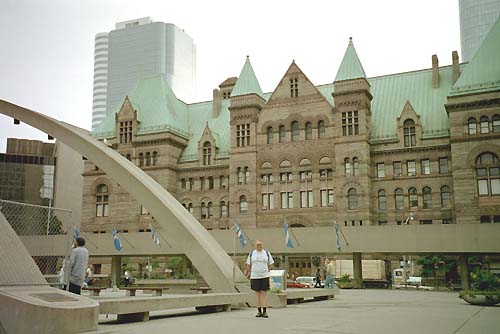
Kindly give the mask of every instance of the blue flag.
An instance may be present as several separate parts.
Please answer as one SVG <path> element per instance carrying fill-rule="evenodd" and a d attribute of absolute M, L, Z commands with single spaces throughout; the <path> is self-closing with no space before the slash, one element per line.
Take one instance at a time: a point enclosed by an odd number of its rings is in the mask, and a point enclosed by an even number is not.
<path fill-rule="evenodd" d="M 113 228 L 112 231 L 113 240 L 115 248 L 117 251 L 121 251 L 122 247 L 122 245 L 120 241 L 118 236 L 118 232 Z"/>
<path fill-rule="evenodd" d="M 247 242 L 244 235 L 242 230 L 239 224 L 235 223 L 237 222 L 235 220 L 234 224 L 237 236 L 238 236 L 242 248 L 244 248 L 246 246 Z"/>
<path fill-rule="evenodd" d="M 75 240 L 76 238 L 80 237 L 80 233 L 79 229 L 75 226 L 73 226 L 73 236 Z"/>
<path fill-rule="evenodd" d="M 340 253 L 341 251 L 340 241 L 339 232 L 340 228 L 338 224 L 339 223 L 335 223 L 336 240 L 337 248 Z"/>
<path fill-rule="evenodd" d="M 160 240 L 156 232 L 156 231 L 152 225 L 150 223 L 150 228 L 152 236 L 152 238 L 155 244 L 159 246 L 160 246 Z"/>
<path fill-rule="evenodd" d="M 294 248 L 293 240 L 292 239 L 290 235 L 289 226 L 286 222 L 284 225 L 285 235 L 285 241 L 286 247 L 290 248 Z"/>

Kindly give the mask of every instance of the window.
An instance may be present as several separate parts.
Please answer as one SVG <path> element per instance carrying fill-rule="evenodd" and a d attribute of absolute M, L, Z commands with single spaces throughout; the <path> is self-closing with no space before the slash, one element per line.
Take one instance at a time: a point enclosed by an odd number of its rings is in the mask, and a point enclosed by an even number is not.
<path fill-rule="evenodd" d="M 107 217 L 109 212 L 109 197 L 108 188 L 105 184 L 101 184 L 96 187 L 96 217 Z"/>
<path fill-rule="evenodd" d="M 318 138 L 320 139 L 325 137 L 325 124 L 322 120 L 318 122 Z M 499 124 L 500 122 L 500 115 L 499 117 Z M 500 133 L 500 130 L 499 131 Z"/>
<path fill-rule="evenodd" d="M 189 213 L 193 215 L 194 211 L 193 204 L 191 203 L 189 203 L 187 207 L 187 208 L 189 212 Z"/>
<path fill-rule="evenodd" d="M 472 117 L 468 119 L 468 134 L 471 135 L 475 135 L 477 132 L 477 128 L 476 119 L 473 117 Z"/>
<path fill-rule="evenodd" d="M 270 126 L 268 127 L 267 128 L 267 144 L 273 144 L 274 135 L 273 130 L 274 129 Z"/>
<path fill-rule="evenodd" d="M 417 192 L 416 188 L 410 188 L 408 192 L 409 196 L 409 207 L 412 208 L 417 208 L 418 206 L 418 199 Z"/>
<path fill-rule="evenodd" d="M 352 188 L 348 190 L 348 209 L 350 210 L 354 210 L 358 208 L 358 202 L 357 193 L 356 189 Z"/>
<path fill-rule="evenodd" d="M 132 140 L 132 121 L 122 121 L 124 122 L 120 122 L 119 130 L 120 138 L 120 143 L 130 143 Z"/>
<path fill-rule="evenodd" d="M 236 133 L 237 147 L 242 147 L 249 146 L 250 144 L 250 124 L 243 124 L 239 125 L 236 125 Z"/>
<path fill-rule="evenodd" d="M 291 140 L 292 141 L 298 141 L 300 136 L 299 125 L 300 124 L 296 121 L 293 121 L 291 124 L 292 129 Z"/>
<path fill-rule="evenodd" d="M 248 182 L 250 177 L 250 173 L 248 167 L 245 167 L 244 170 L 245 173 L 244 176 L 245 174 L 244 179 L 244 184 L 248 184 L 246 183 Z"/>
<path fill-rule="evenodd" d="M 500 116 L 499 114 L 495 114 L 492 119 L 492 131 L 495 133 L 500 133 Z"/>
<path fill-rule="evenodd" d="M 283 172 L 281 173 L 280 174 L 280 181 L 283 182 L 292 182 L 292 173 L 290 172 Z"/>
<path fill-rule="evenodd" d="M 211 165 L 211 143 L 207 141 L 203 144 L 203 165 Z"/>
<path fill-rule="evenodd" d="M 378 207 L 380 211 L 384 211 L 387 209 L 387 205 L 386 196 L 385 190 L 379 190 L 378 195 Z"/>
<path fill-rule="evenodd" d="M 292 98 L 296 97 L 294 98 L 298 97 L 298 78 L 296 77 L 292 78 L 290 78 L 290 95 Z"/>
<path fill-rule="evenodd" d="M 331 168 L 328 168 L 324 169 L 320 169 L 319 172 L 320 178 L 332 178 L 333 176 L 333 170 Z"/>
<path fill-rule="evenodd" d="M 448 173 L 448 158 L 440 158 L 439 161 L 439 172 L 440 174 L 444 174 Z"/>
<path fill-rule="evenodd" d="M 403 127 L 404 141 L 404 145 L 405 147 L 416 146 L 416 136 L 415 123 L 412 119 L 408 119 L 404 121 Z"/>
<path fill-rule="evenodd" d="M 404 201 L 403 190 L 399 188 L 395 190 L 395 206 L 396 210 L 400 210 L 404 209 Z"/>
<path fill-rule="evenodd" d="M 428 209 L 432 208 L 432 192 L 430 187 L 424 187 L 423 190 L 423 207 L 424 209 Z"/>
<path fill-rule="evenodd" d="M 342 112 L 342 134 L 343 136 L 360 134 L 359 133 L 359 126 L 358 115 L 358 111 L 351 111 L 347 112 Z"/>
<path fill-rule="evenodd" d="M 446 219 L 442 219 L 442 224 L 453 224 L 453 220 L 450 218 L 444 218 Z"/>
<path fill-rule="evenodd" d="M 333 206 L 334 200 L 334 196 L 333 189 L 322 189 L 321 191 L 320 189 L 321 207 L 332 206 Z"/>
<path fill-rule="evenodd" d="M 205 188 L 205 179 L 204 177 L 200 177 L 200 190 L 204 190 Z"/>
<path fill-rule="evenodd" d="M 214 189 L 214 180 L 212 176 L 210 176 L 209 178 L 208 176 L 209 189 Z"/>
<path fill-rule="evenodd" d="M 397 162 L 393 162 L 393 173 L 394 177 L 398 177 L 402 176 L 402 163 L 399 161 L 395 161 Z"/>
<path fill-rule="evenodd" d="M 143 167 L 144 165 L 144 155 L 141 151 L 141 153 L 139 153 L 139 167 Z"/>
<path fill-rule="evenodd" d="M 130 161 L 131 161 L 131 155 L 130 154 L 126 154 L 126 159 Z"/>
<path fill-rule="evenodd" d="M 415 176 L 416 174 L 416 166 L 415 161 L 411 160 L 413 161 L 407 161 L 407 175 L 410 176 Z"/>
<path fill-rule="evenodd" d="M 269 174 L 261 174 L 261 183 L 266 183 L 264 184 L 271 183 L 273 182 L 273 176 L 270 172 Z"/>
<path fill-rule="evenodd" d="M 186 189 L 186 181 L 183 177 L 183 179 L 181 179 L 181 188 L 184 192 Z"/>
<path fill-rule="evenodd" d="M 279 143 L 284 143 L 286 138 L 286 133 L 285 126 L 281 125 L 279 128 Z"/>
<path fill-rule="evenodd" d="M 226 187 L 226 180 L 225 176 L 221 175 L 219 178 L 219 183 L 220 189 L 225 189 Z"/>
<path fill-rule="evenodd" d="M 274 209 L 274 193 L 262 193 L 262 210 L 270 210 Z"/>
<path fill-rule="evenodd" d="M 245 180 L 245 173 L 243 168 L 239 167 L 238 166 L 237 171 L 238 185 L 240 185 L 244 184 Z"/>
<path fill-rule="evenodd" d="M 479 196 L 487 196 L 500 195 L 500 165 L 499 161 L 498 156 L 492 153 L 488 152 L 487 153 L 483 153 L 477 157 L 476 162 L 476 174 L 478 186 L 478 190 Z"/>
<path fill-rule="evenodd" d="M 480 121 L 480 128 L 481 134 L 485 134 L 489 133 L 489 120 L 487 116 L 481 116 Z"/>
<path fill-rule="evenodd" d="M 299 176 L 300 180 L 308 180 L 312 179 L 312 171 L 308 170 L 309 171 L 301 171 L 299 172 Z"/>
<path fill-rule="evenodd" d="M 205 203 L 203 201 L 201 204 L 201 219 L 207 219 L 208 215 L 208 209 Z"/>
<path fill-rule="evenodd" d="M 189 191 L 192 191 L 194 188 L 194 180 L 193 178 L 189 178 Z"/>
<path fill-rule="evenodd" d="M 155 166 L 158 164 L 158 152 L 154 151 L 153 154 L 153 156 L 152 165 Z"/>
<path fill-rule="evenodd" d="M 228 207 L 226 201 L 221 201 L 220 204 L 220 217 L 223 218 L 227 218 L 228 216 Z"/>
<path fill-rule="evenodd" d="M 420 161 L 421 163 L 421 171 L 422 175 L 430 175 L 431 171 L 430 170 L 430 161 L 429 159 L 425 159 Z"/>
<path fill-rule="evenodd" d="M 359 162 L 358 158 L 353 158 L 353 176 L 358 176 L 359 174 Z"/>
<path fill-rule="evenodd" d="M 444 208 L 450 208 L 451 206 L 451 197 L 450 188 L 447 186 L 442 186 L 441 189 L 441 206 Z"/>
<path fill-rule="evenodd" d="M 208 219 L 212 219 L 213 217 L 213 207 L 212 202 L 208 202 L 207 207 L 207 217 Z"/>
<path fill-rule="evenodd" d="M 300 207 L 303 208 L 311 208 L 314 206 L 313 203 L 313 192 L 312 190 L 309 190 L 305 191 L 300 191 L 301 204 Z"/>
<path fill-rule="evenodd" d="M 487 224 L 491 223 L 491 219 L 490 216 L 480 216 L 480 223 L 482 224 L 489 223 Z"/>
<path fill-rule="evenodd" d="M 294 207 L 293 192 L 281 192 L 281 208 L 283 209 L 292 208 Z"/>
<path fill-rule="evenodd" d="M 380 178 L 384 178 L 385 176 L 385 164 L 383 163 L 377 163 L 376 168 L 377 166 L 377 177 Z"/>
<path fill-rule="evenodd" d="M 347 158 L 344 160 L 345 176 L 350 176 L 351 174 L 351 167 L 350 163 L 349 158 Z"/>
<path fill-rule="evenodd" d="M 248 206 L 247 197 L 245 195 L 241 195 L 239 201 L 240 209 L 240 213 L 246 214 L 248 211 Z"/>
<path fill-rule="evenodd" d="M 308 122 L 305 125 L 305 139 L 308 140 L 312 139 L 312 123 Z"/>
<path fill-rule="evenodd" d="M 428 225 L 432 224 L 432 220 L 420 220 L 419 223 L 421 225 Z"/>
<path fill-rule="evenodd" d="M 150 152 L 146 152 L 146 166 L 150 166 L 151 164 L 151 156 Z"/>

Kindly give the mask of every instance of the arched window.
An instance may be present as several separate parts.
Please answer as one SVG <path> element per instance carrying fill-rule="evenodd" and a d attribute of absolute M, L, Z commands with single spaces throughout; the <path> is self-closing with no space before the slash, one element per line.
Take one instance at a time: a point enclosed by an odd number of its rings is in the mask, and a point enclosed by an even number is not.
<path fill-rule="evenodd" d="M 207 217 L 208 219 L 212 219 L 213 217 L 213 207 L 212 202 L 208 202 L 207 207 Z"/>
<path fill-rule="evenodd" d="M 349 158 L 346 158 L 344 161 L 345 176 L 350 176 L 351 174 L 351 166 Z"/>
<path fill-rule="evenodd" d="M 284 143 L 286 139 L 286 133 L 285 126 L 281 125 L 279 128 L 279 143 Z"/>
<path fill-rule="evenodd" d="M 447 186 L 442 186 L 441 189 L 441 206 L 444 208 L 450 208 L 451 206 L 451 195 L 450 188 Z"/>
<path fill-rule="evenodd" d="M 356 158 L 353 158 L 353 176 L 358 176 L 359 174 L 359 162 L 358 158 L 354 157 Z"/>
<path fill-rule="evenodd" d="M 404 201 L 403 190 L 399 188 L 395 190 L 395 208 L 396 210 L 400 210 L 404 209 Z"/>
<path fill-rule="evenodd" d="M 358 202 L 357 193 L 356 189 L 352 188 L 348 190 L 348 209 L 350 210 L 354 210 L 358 208 Z"/>
<path fill-rule="evenodd" d="M 220 206 L 220 217 L 223 218 L 227 218 L 228 216 L 228 207 L 226 203 L 226 201 L 221 201 Z"/>
<path fill-rule="evenodd" d="M 126 159 L 130 161 L 131 161 L 131 155 L 130 154 L 126 154 Z"/>
<path fill-rule="evenodd" d="M 468 119 L 468 133 L 469 135 L 473 135 L 477 133 L 477 126 L 476 119 L 473 117 L 472 117 Z"/>
<path fill-rule="evenodd" d="M 103 184 L 101 184 L 96 187 L 96 217 L 107 217 L 109 213 L 109 194 L 107 185 Z"/>
<path fill-rule="evenodd" d="M 500 116 L 499 114 L 495 114 L 492 119 L 492 131 L 495 133 L 500 133 Z"/>
<path fill-rule="evenodd" d="M 300 136 L 299 125 L 298 121 L 293 121 L 291 124 L 292 132 L 291 137 L 291 141 L 298 141 Z"/>
<path fill-rule="evenodd" d="M 245 167 L 244 170 L 245 174 L 244 175 L 244 184 L 247 184 L 250 178 L 250 172 L 248 167 Z"/>
<path fill-rule="evenodd" d="M 202 219 L 207 219 L 208 213 L 208 209 L 205 203 L 203 201 L 201 204 L 201 219 L 204 220 Z"/>
<path fill-rule="evenodd" d="M 203 165 L 211 165 L 211 143 L 208 141 L 206 141 L 203 145 Z"/>
<path fill-rule="evenodd" d="M 481 116 L 480 121 L 480 126 L 481 134 L 485 134 L 489 133 L 489 120 L 487 116 Z"/>
<path fill-rule="evenodd" d="M 151 164 L 151 156 L 150 152 L 146 152 L 146 166 L 150 166 Z"/>
<path fill-rule="evenodd" d="M 500 165 L 498 156 L 495 154 L 490 152 L 486 152 L 479 155 L 476 160 L 476 172 L 478 191 L 479 196 L 487 196 L 500 195 Z"/>
<path fill-rule="evenodd" d="M 154 167 L 155 166 L 158 164 L 158 153 L 159 152 L 155 151 L 153 153 L 153 159 L 152 163 Z"/>
<path fill-rule="evenodd" d="M 244 214 L 248 212 L 248 204 L 247 199 L 245 195 L 241 195 L 239 199 L 240 210 L 241 211 L 239 212 Z"/>
<path fill-rule="evenodd" d="M 408 192 L 409 196 L 409 207 L 412 208 L 417 208 L 418 206 L 418 197 L 416 188 L 412 188 L 414 187 L 410 188 Z"/>
<path fill-rule="evenodd" d="M 244 184 L 245 174 L 243 168 L 239 167 L 237 169 L 237 175 L 238 185 L 240 185 Z"/>
<path fill-rule="evenodd" d="M 403 125 L 404 137 L 404 145 L 405 147 L 416 146 L 416 136 L 415 123 L 412 119 L 409 119 L 405 120 Z"/>
<path fill-rule="evenodd" d="M 270 126 L 268 127 L 267 128 L 267 144 L 273 144 L 274 135 L 273 130 L 274 129 Z"/>
<path fill-rule="evenodd" d="M 325 125 L 324 120 L 323 122 L 322 120 L 318 122 L 318 138 L 320 139 L 325 137 Z"/>
<path fill-rule="evenodd" d="M 190 202 L 187 206 L 187 208 L 191 215 L 192 213 L 192 216 L 194 211 L 193 207 L 193 204 L 191 203 Z"/>
<path fill-rule="evenodd" d="M 141 153 L 139 153 L 139 167 L 143 167 L 144 165 L 144 155 L 141 151 Z"/>
<path fill-rule="evenodd" d="M 386 196 L 385 190 L 379 190 L 378 195 L 378 207 L 380 211 L 384 211 L 387 209 L 387 205 Z"/>
<path fill-rule="evenodd" d="M 305 125 L 305 139 L 308 140 L 312 139 L 312 124 L 309 122 L 308 121 Z"/>
<path fill-rule="evenodd" d="M 428 209 L 432 208 L 432 192 L 430 187 L 424 187 L 422 192 L 423 194 L 423 207 L 424 209 Z"/>

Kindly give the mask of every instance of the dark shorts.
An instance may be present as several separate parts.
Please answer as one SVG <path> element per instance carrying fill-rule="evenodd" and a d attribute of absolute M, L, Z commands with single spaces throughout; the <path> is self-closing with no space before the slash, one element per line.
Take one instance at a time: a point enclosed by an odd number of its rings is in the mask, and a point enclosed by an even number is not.
<path fill-rule="evenodd" d="M 265 278 L 257 279 L 251 279 L 251 289 L 254 291 L 268 291 L 270 288 L 269 277 Z"/>

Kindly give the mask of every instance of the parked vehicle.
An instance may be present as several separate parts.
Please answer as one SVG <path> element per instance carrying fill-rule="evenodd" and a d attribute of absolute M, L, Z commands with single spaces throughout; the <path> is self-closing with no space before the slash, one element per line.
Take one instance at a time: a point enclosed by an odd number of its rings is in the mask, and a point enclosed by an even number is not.
<path fill-rule="evenodd" d="M 396 285 L 401 285 L 405 284 L 404 280 L 405 280 L 404 274 L 404 270 L 402 269 L 395 269 L 393 275 L 393 284 Z M 408 285 L 412 285 L 417 286 L 422 285 L 422 279 L 423 278 L 419 277 L 410 276 L 410 272 L 408 269 L 406 272 L 406 284 Z"/>
<path fill-rule="evenodd" d="M 304 284 L 307 284 L 310 288 L 314 288 L 316 283 L 316 278 L 311 276 L 300 276 L 302 277 L 297 277 L 296 282 Z M 320 280 L 320 287 L 324 287 L 324 285 L 323 285 Z"/>
<path fill-rule="evenodd" d="M 310 288 L 309 284 L 301 283 L 294 281 L 288 281 L 287 284 L 287 288 Z"/>

